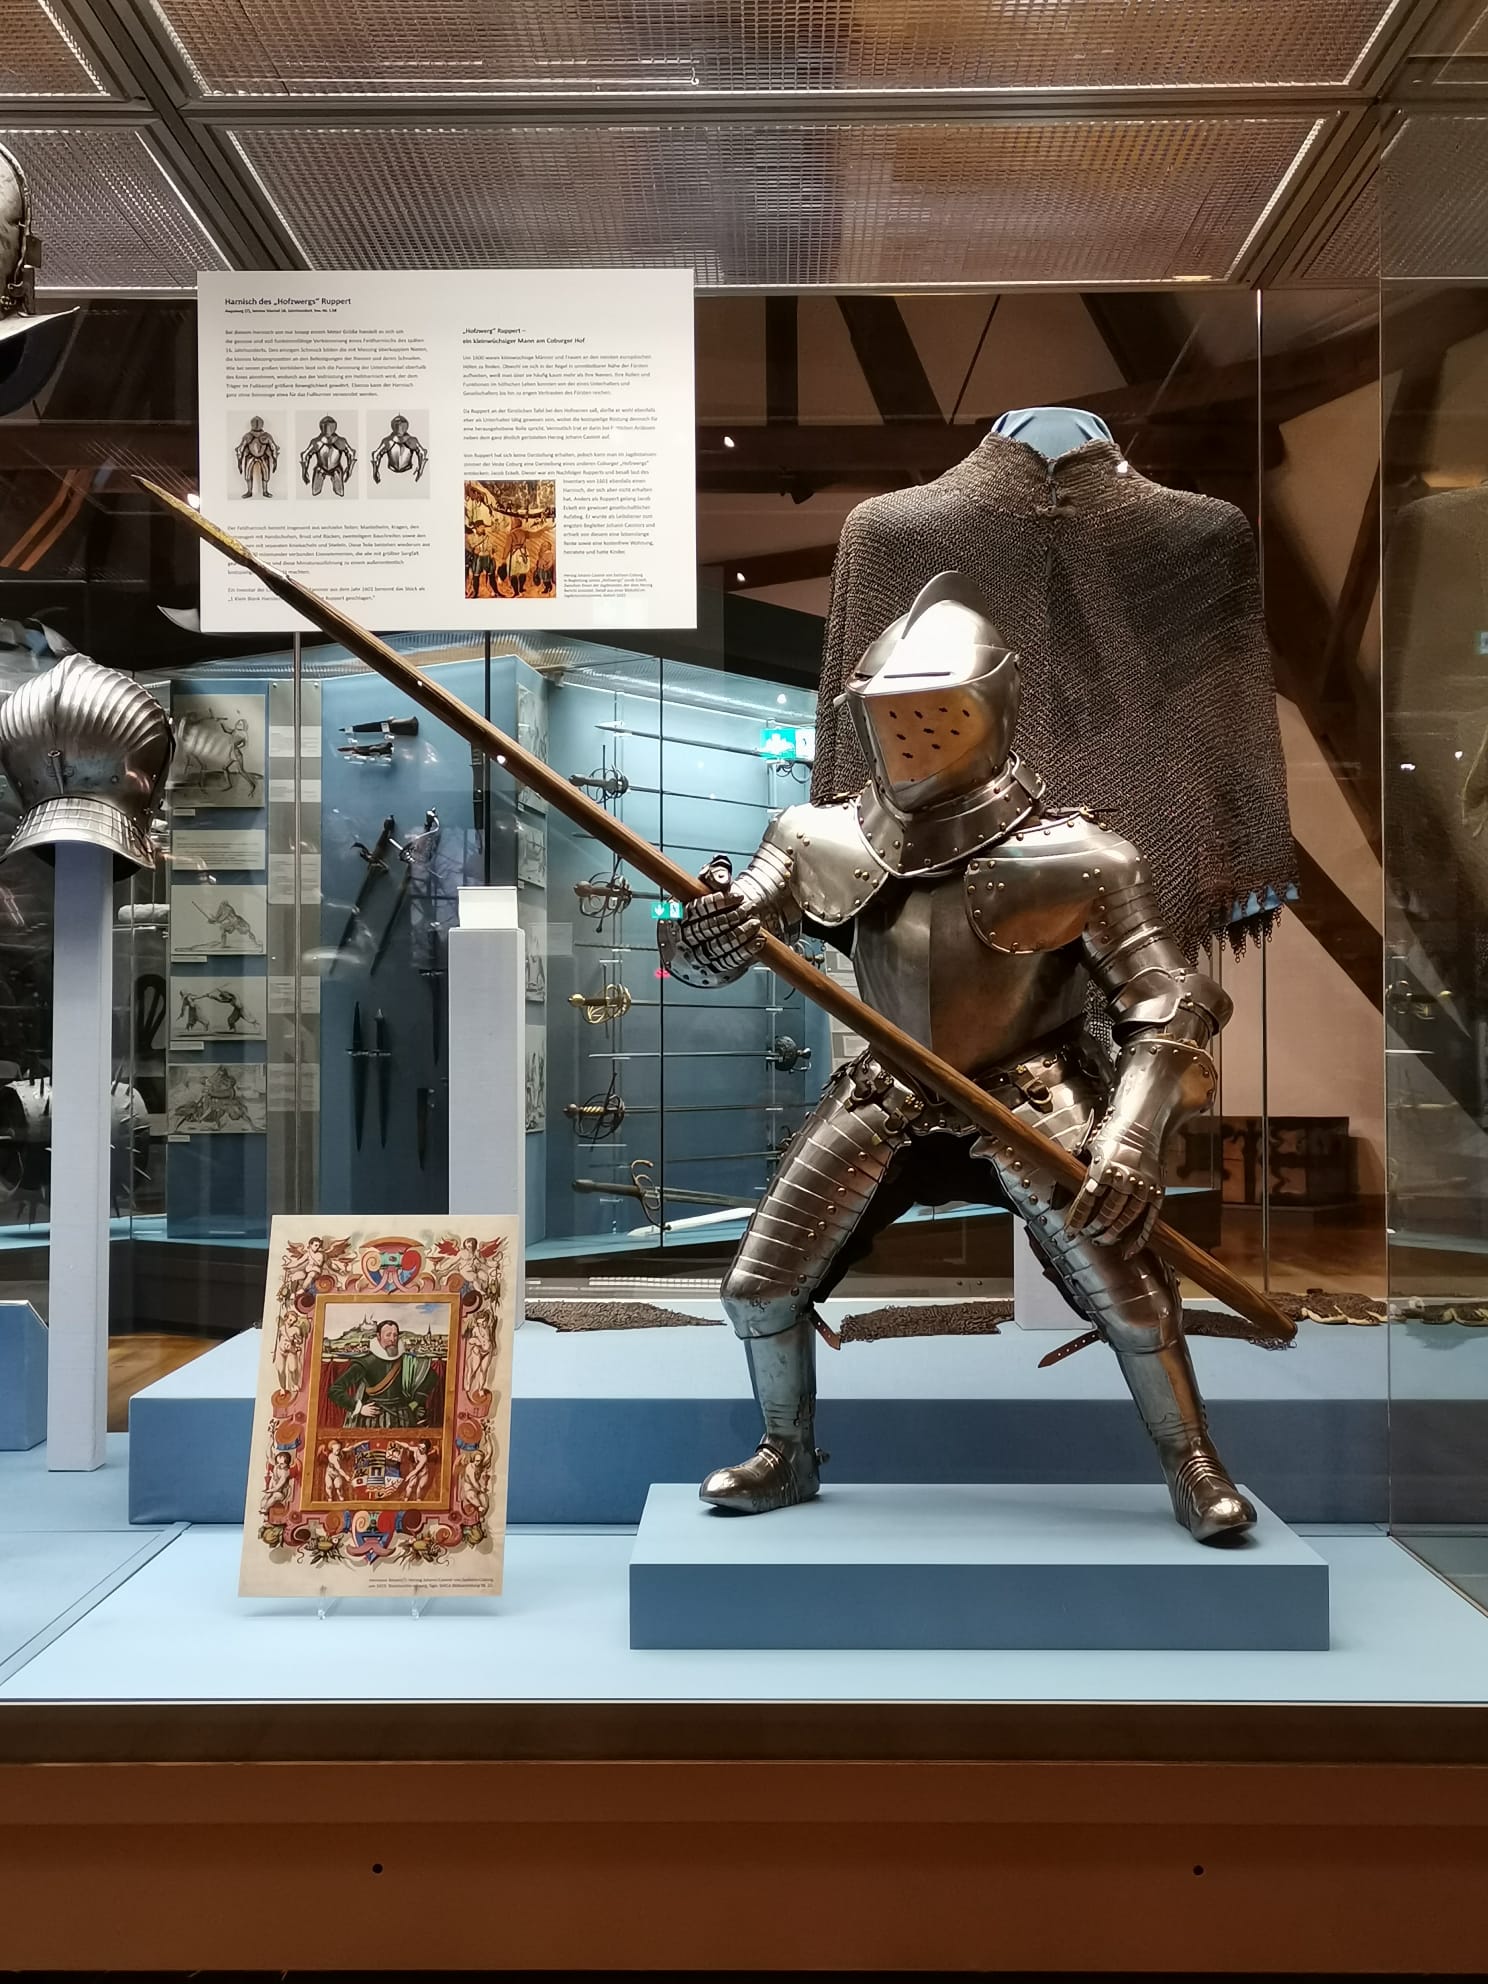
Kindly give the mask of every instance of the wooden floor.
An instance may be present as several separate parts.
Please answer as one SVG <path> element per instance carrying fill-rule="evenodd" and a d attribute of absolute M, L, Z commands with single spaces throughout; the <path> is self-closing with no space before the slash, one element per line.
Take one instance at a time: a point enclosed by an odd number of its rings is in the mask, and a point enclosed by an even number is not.
<path fill-rule="evenodd" d="M 109 1341 L 108 1400 L 108 1430 L 127 1431 L 129 1401 L 136 1392 L 186 1364 L 213 1347 L 213 1340 L 195 1336 L 157 1334 L 120 1336 Z"/>

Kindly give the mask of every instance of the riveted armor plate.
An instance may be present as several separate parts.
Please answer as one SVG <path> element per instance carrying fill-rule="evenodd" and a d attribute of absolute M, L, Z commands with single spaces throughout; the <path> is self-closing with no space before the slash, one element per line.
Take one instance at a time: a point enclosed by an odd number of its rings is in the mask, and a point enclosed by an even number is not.
<path fill-rule="evenodd" d="M 787 809 L 767 830 L 767 838 L 791 856 L 791 887 L 805 914 L 828 928 L 848 922 L 878 893 L 889 873 L 863 837 L 853 801 L 824 806 L 803 805 Z"/>
<path fill-rule="evenodd" d="M 966 907 L 973 931 L 990 949 L 1012 955 L 1055 951 L 1079 939 L 1089 922 L 1100 923 L 1108 891 L 1129 883 L 1135 855 L 1127 844 L 1081 815 L 1046 817 L 1016 831 L 990 855 L 969 862 L 966 872 Z"/>

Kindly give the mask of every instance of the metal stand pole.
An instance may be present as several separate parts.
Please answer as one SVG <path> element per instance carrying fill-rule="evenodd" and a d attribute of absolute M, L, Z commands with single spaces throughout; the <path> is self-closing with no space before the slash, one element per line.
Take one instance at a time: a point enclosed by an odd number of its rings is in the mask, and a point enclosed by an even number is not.
<path fill-rule="evenodd" d="M 106 1439 L 109 1290 L 109 1186 L 111 1157 L 112 1005 L 112 857 L 104 848 L 61 842 L 55 847 L 54 982 L 51 1124 L 48 1429 L 47 1467 L 50 1471 L 91 1470 L 103 1465 Z"/>
<path fill-rule="evenodd" d="M 513 887 L 461 887 L 458 924 L 448 938 L 449 1208 L 456 1222 L 460 1212 L 515 1215 L 520 1225 L 515 1287 L 517 1323 L 525 1317 L 526 1138 L 525 969 L 523 931 L 517 926 L 517 892 Z"/>

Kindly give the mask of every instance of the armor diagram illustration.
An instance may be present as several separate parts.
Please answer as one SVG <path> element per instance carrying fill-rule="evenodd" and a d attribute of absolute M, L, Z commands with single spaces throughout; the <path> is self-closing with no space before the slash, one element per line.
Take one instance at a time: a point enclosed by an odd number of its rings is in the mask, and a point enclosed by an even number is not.
<path fill-rule="evenodd" d="M 312 495 L 320 496 L 328 480 L 336 497 L 343 497 L 357 459 L 356 452 L 340 432 L 336 418 L 327 414 L 320 419 L 318 433 L 308 444 L 300 456 L 302 481 L 310 486 Z"/>
<path fill-rule="evenodd" d="M 428 463 L 428 454 L 419 438 L 410 432 L 410 423 L 406 417 L 400 415 L 393 418 L 390 431 L 379 443 L 371 459 L 373 482 L 380 484 L 382 466 L 386 466 L 392 474 L 401 476 L 412 471 L 416 482 L 421 480 Z"/>
<path fill-rule="evenodd" d="M 868 1002 L 1053 1140 L 1088 1159 L 1089 1179 L 1078 1193 L 885 1068 L 871 1050 L 836 1069 L 754 1214 L 722 1286 L 725 1310 L 746 1346 L 764 1433 L 756 1454 L 705 1479 L 702 1499 L 729 1513 L 766 1513 L 817 1495 L 822 1458 L 815 1445 L 814 1307 L 877 1232 L 914 1203 L 971 1197 L 1004 1203 L 1022 1219 L 1038 1257 L 1077 1313 L 1111 1348 L 1158 1454 L 1178 1521 L 1203 1543 L 1243 1534 L 1256 1520 L 1215 1450 L 1185 1341 L 1176 1277 L 1145 1244 L 1163 1203 L 1165 1152 L 1180 1125 L 1209 1102 L 1217 1080 L 1209 1045 L 1230 1014 L 1230 1000 L 1165 930 L 1137 850 L 1084 813 L 1044 808 L 1042 782 L 1014 753 L 1019 671 L 976 588 L 960 574 L 941 574 L 865 653 L 845 691 L 872 777 L 855 797 L 785 810 L 743 871 L 657 931 L 667 971 L 695 987 L 729 984 L 750 968 L 765 929 L 790 938 L 803 922 L 848 931 L 860 992 Z M 1091 981 L 1107 1005 L 1116 1046 L 1115 1067 L 1086 1026 Z"/>
<path fill-rule="evenodd" d="M 269 484 L 280 460 L 278 444 L 261 416 L 253 415 L 236 448 L 237 467 L 245 482 L 244 497 L 270 497 Z"/>

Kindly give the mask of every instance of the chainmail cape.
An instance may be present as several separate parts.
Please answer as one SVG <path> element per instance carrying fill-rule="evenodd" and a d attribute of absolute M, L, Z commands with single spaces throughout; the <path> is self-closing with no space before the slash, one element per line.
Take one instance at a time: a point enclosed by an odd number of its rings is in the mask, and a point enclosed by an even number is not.
<path fill-rule="evenodd" d="M 836 554 L 819 695 L 813 800 L 859 791 L 869 775 L 846 712 L 833 706 L 864 650 L 940 571 L 961 570 L 981 586 L 1003 639 L 1023 657 L 1019 754 L 1046 779 L 1052 806 L 1087 806 L 1145 855 L 1169 926 L 1192 960 L 1207 937 L 1223 931 L 1238 949 L 1269 927 L 1274 911 L 1235 921 L 1236 905 L 1279 899 L 1296 877 L 1285 773 L 1253 539 L 1242 513 L 1223 501 L 1165 488 L 1130 469 L 1114 442 L 1095 440 L 1051 462 L 1026 443 L 989 434 L 966 460 L 928 484 L 871 498 L 849 513 Z"/>

